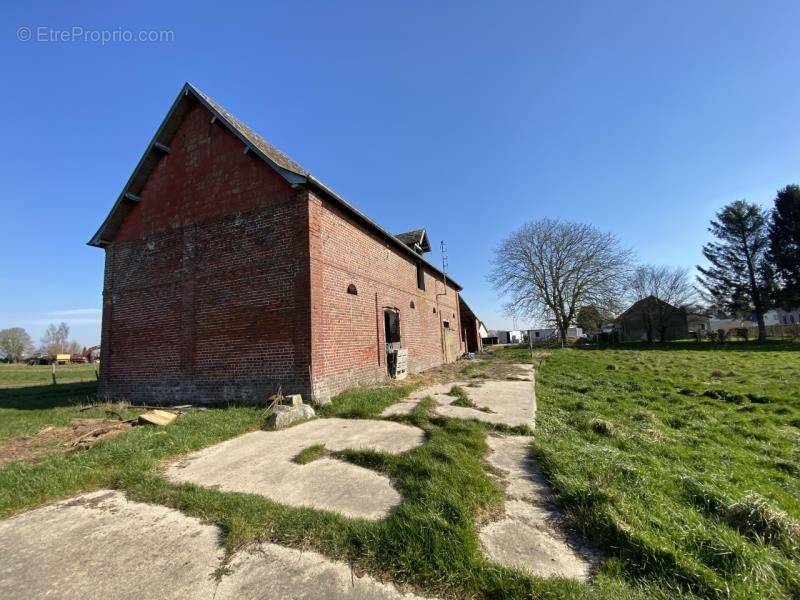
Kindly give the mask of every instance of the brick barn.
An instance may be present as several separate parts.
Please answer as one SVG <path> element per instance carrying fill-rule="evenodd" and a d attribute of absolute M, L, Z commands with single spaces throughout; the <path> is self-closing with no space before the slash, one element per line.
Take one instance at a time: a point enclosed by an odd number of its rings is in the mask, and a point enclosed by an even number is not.
<path fill-rule="evenodd" d="M 407 371 L 413 373 L 454 360 L 464 351 L 475 324 L 462 328 L 458 284 L 422 256 L 431 249 L 424 229 L 393 236 L 190 84 L 185 84 L 109 214 L 89 244 L 105 249 L 100 394 L 145 402 L 178 403 L 253 402 L 278 389 L 323 401 L 350 386 L 387 380 L 399 347 L 407 351 Z"/>

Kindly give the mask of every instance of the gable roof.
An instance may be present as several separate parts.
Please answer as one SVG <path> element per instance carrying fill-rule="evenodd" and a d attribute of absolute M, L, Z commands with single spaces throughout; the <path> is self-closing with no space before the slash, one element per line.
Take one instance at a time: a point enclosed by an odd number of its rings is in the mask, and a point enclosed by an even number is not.
<path fill-rule="evenodd" d="M 353 219 L 403 253 L 413 256 L 415 260 L 424 262 L 429 269 L 438 275 L 444 276 L 443 272 L 426 260 L 405 243 L 372 220 L 294 161 L 230 113 L 215 101 L 187 81 L 181 90 L 105 220 L 87 245 L 104 247 L 110 244 L 121 223 L 139 200 L 138 196 L 162 156 L 169 151 L 169 143 L 189 110 L 195 102 L 199 102 L 208 109 L 216 119 L 244 143 L 247 153 L 252 152 L 265 162 L 293 186 L 301 186 L 321 195 L 338 206 Z M 459 291 L 463 288 L 447 275 L 447 281 Z M 423 228 L 423 233 L 427 242 L 427 234 Z"/>
<path fill-rule="evenodd" d="M 422 228 L 394 235 L 395 237 L 414 250 L 417 245 L 419 248 L 419 252 L 429 252 L 431 249 L 426 230 Z"/>
<path fill-rule="evenodd" d="M 685 312 L 682 308 L 676 307 L 660 299 L 653 295 L 651 295 L 637 301 L 621 314 L 617 317 L 617 321 L 621 320 L 637 309 L 644 306 L 646 304 L 658 304 L 666 306 L 675 311 L 680 311 Z"/>

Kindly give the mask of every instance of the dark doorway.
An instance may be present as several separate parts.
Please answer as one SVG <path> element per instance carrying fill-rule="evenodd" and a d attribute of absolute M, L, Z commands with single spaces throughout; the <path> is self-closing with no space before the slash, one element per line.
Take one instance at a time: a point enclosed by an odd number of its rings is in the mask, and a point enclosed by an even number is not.
<path fill-rule="evenodd" d="M 398 309 L 388 308 L 384 308 L 384 332 L 385 338 L 386 362 L 388 371 L 390 376 L 394 377 L 396 366 L 397 356 L 397 352 L 401 347 L 400 324 L 400 317 Z"/>

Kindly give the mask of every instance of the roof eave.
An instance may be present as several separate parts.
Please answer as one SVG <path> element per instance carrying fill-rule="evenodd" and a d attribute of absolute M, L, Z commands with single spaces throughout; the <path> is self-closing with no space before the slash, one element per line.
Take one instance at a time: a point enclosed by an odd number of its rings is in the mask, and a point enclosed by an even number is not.
<path fill-rule="evenodd" d="M 102 236 L 114 216 L 120 209 L 126 195 L 129 191 L 132 184 L 145 165 L 160 138 L 184 96 L 186 95 L 188 83 L 186 83 L 174 101 L 167 114 L 161 123 L 159 127 L 126 183 L 111 210 L 97 231 L 87 244 L 91 246 L 100 247 L 105 247 L 111 242 Z"/>
<path fill-rule="evenodd" d="M 109 236 L 107 229 L 116 220 L 122 221 L 131 207 L 126 207 L 126 196 L 132 193 L 137 195 L 152 170 L 162 155 L 170 140 L 164 138 L 171 137 L 174 131 L 168 136 L 164 135 L 181 103 L 189 96 L 203 105 L 209 112 L 247 147 L 247 151 L 255 154 L 269 165 L 291 185 L 297 185 L 306 181 L 305 176 L 277 164 L 255 145 L 248 140 L 230 121 L 205 99 L 204 95 L 187 81 L 182 88 L 146 149 L 111 210 L 101 226 L 87 244 L 96 247 L 105 247 L 112 242 L 114 231 Z M 134 189 L 134 185 L 141 174 L 143 180 L 139 189 Z M 149 160 L 154 163 L 146 173 L 142 173 L 148 166 Z M 180 123 L 176 123 L 174 127 L 175 131 Z M 154 161 L 154 153 L 159 153 Z M 119 214 L 124 211 L 124 215 Z"/>
<path fill-rule="evenodd" d="M 403 242 L 397 238 L 352 205 L 323 183 L 311 175 L 307 175 L 307 185 L 322 192 L 329 198 L 333 200 L 342 208 L 372 229 L 376 231 L 389 242 L 416 260 L 422 262 L 438 275 L 446 277 L 448 282 L 459 292 L 463 289 L 459 284 L 428 261 Z"/>

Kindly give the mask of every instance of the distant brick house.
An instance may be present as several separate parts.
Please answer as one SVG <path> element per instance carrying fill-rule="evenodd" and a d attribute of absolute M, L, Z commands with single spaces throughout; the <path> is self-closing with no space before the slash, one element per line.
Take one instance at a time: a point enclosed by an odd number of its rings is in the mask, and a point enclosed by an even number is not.
<path fill-rule="evenodd" d="M 107 218 L 88 244 L 105 249 L 100 394 L 148 402 L 217 402 L 261 400 L 278 387 L 324 400 L 350 386 L 388 379 L 387 358 L 397 348 L 407 349 L 409 373 L 454 360 L 466 349 L 458 299 L 461 287 L 422 257 L 430 247 L 424 229 L 394 237 L 194 87 L 186 83 Z"/>

